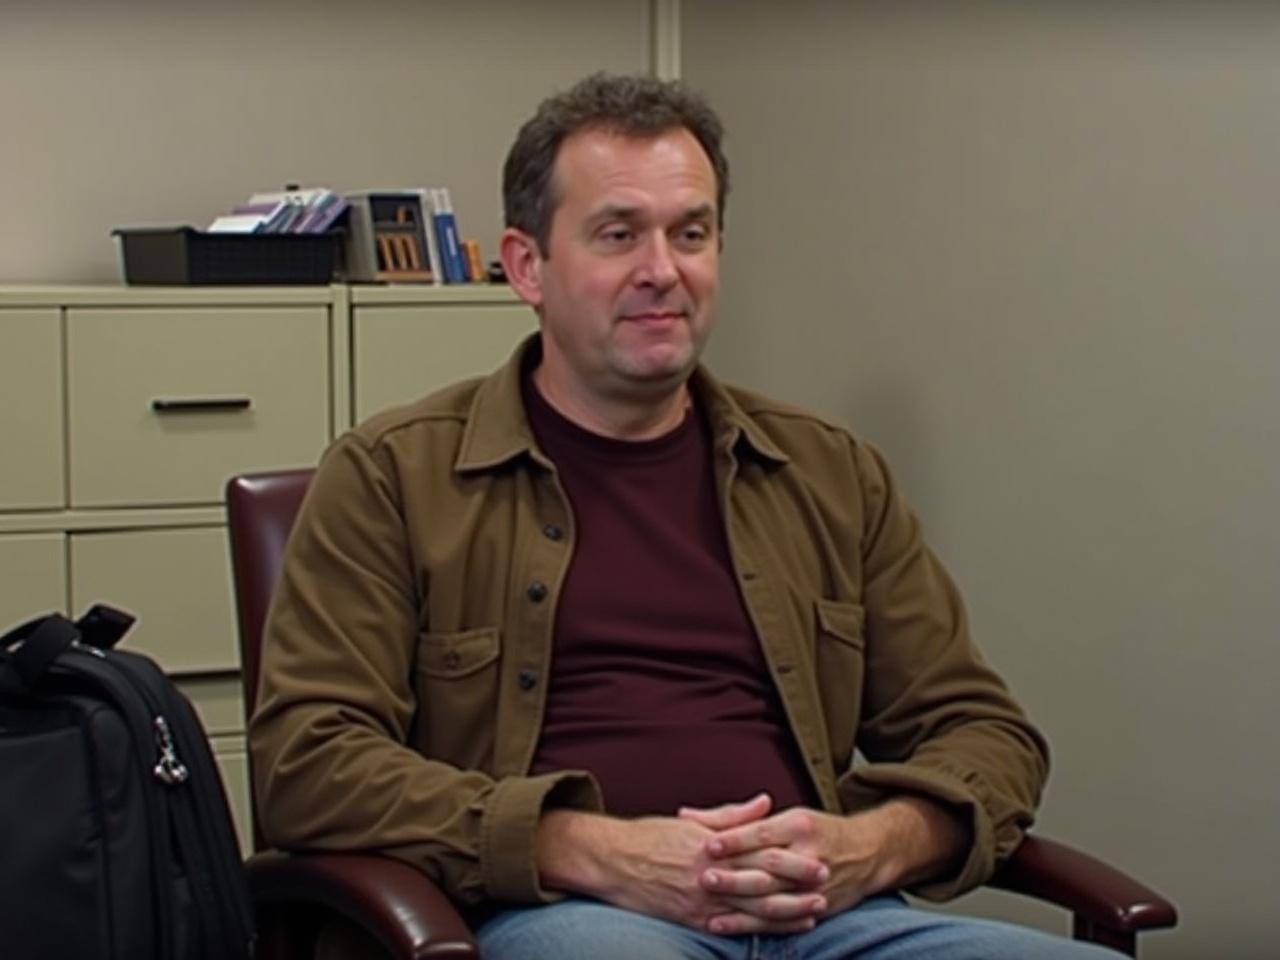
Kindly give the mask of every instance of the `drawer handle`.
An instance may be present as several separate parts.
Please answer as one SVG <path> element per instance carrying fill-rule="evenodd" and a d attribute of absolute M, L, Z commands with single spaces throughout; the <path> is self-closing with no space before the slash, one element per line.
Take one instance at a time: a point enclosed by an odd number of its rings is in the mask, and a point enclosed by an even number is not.
<path fill-rule="evenodd" d="M 222 412 L 231 412 L 249 409 L 253 405 L 250 397 L 171 398 L 156 398 L 151 401 L 151 409 L 157 413 Z"/>

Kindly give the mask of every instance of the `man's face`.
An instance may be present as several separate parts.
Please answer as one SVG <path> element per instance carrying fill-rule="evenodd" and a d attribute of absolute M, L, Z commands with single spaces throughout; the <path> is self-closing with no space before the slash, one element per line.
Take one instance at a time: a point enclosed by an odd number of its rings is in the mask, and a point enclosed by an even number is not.
<path fill-rule="evenodd" d="M 531 271 L 537 289 L 522 291 L 542 316 L 543 366 L 540 382 L 550 393 L 582 403 L 603 398 L 641 399 L 664 396 L 679 388 L 693 368 L 712 327 L 718 289 L 719 246 L 715 176 L 705 152 L 690 131 L 680 128 L 649 137 L 628 137 L 596 130 L 579 131 L 561 143 L 552 179 L 559 202 L 553 214 L 546 258 L 535 252 Z"/>

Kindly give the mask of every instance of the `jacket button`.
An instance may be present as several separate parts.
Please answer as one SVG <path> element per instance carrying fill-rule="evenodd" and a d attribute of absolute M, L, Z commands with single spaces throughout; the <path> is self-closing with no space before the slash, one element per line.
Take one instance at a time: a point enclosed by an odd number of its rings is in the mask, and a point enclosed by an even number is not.
<path fill-rule="evenodd" d="M 540 581 L 535 581 L 527 588 L 527 595 L 532 602 L 539 603 L 543 601 L 547 595 L 547 587 Z"/>
<path fill-rule="evenodd" d="M 552 541 L 558 541 L 562 538 L 563 534 L 562 528 L 554 524 L 548 524 L 543 527 L 543 533 L 546 538 Z"/>
<path fill-rule="evenodd" d="M 537 676 L 533 670 L 521 670 L 517 677 L 517 683 L 521 690 L 526 691 L 532 690 L 537 685 Z"/>
<path fill-rule="evenodd" d="M 444 655 L 443 660 L 444 666 L 448 669 L 455 669 L 461 664 L 461 655 L 456 651 L 450 651 Z"/>

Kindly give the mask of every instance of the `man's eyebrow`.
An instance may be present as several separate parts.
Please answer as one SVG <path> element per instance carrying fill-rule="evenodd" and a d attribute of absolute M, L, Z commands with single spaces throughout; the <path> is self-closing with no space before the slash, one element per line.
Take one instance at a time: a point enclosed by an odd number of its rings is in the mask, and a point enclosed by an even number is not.
<path fill-rule="evenodd" d="M 606 204 L 588 218 L 588 223 L 594 226 L 614 220 L 630 221 L 636 219 L 642 212 L 640 206 L 620 204 Z M 703 203 L 686 209 L 681 218 L 682 222 L 707 221 L 714 219 L 715 213 L 714 205 L 709 203 Z"/>
<path fill-rule="evenodd" d="M 639 216 L 640 210 L 639 206 L 618 204 L 608 204 L 598 210 L 587 219 L 590 224 L 595 225 L 613 220 L 631 220 Z"/>

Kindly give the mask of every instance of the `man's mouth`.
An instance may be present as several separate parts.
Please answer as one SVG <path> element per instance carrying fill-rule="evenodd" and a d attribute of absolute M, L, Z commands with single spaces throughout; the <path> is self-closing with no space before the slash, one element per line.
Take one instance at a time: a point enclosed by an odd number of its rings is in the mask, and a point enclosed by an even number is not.
<path fill-rule="evenodd" d="M 676 322 L 685 318 L 686 311 L 658 310 L 650 310 L 623 314 L 620 319 L 626 322 L 640 323 L 652 325 L 662 325 Z"/>

